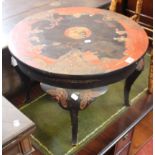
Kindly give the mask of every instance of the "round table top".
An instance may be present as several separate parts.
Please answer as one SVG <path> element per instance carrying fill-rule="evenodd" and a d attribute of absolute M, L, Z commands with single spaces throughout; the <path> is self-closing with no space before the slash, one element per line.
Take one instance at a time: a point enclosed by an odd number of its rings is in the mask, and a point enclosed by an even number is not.
<path fill-rule="evenodd" d="M 122 15 L 110 11 L 93 8 L 81 7 L 71 7 L 67 8 L 59 8 L 46 11 L 36 14 L 26 18 L 16 25 L 11 34 L 10 37 L 9 47 L 14 57 L 21 62 L 33 68 L 44 72 L 65 75 L 94 75 L 103 74 L 122 69 L 134 63 L 144 56 L 148 45 L 148 39 L 144 30 L 136 23 L 130 19 Z"/>

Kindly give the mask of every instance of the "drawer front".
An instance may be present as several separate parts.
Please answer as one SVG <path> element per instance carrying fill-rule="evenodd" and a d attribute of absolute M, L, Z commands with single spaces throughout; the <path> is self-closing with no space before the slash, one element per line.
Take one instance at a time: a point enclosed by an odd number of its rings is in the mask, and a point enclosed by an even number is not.
<path fill-rule="evenodd" d="M 118 153 L 115 154 L 118 155 L 128 155 L 129 150 L 131 142 L 130 144 L 130 142 L 127 144 L 126 145 L 123 149 L 122 147 L 122 151 L 121 149 Z"/>
<path fill-rule="evenodd" d="M 130 142 L 131 144 L 132 135 L 133 131 L 131 131 L 128 133 L 116 144 L 115 149 L 115 154 L 116 154 L 125 148 L 129 145 Z M 124 155 L 125 155 L 125 154 L 124 153 Z"/>

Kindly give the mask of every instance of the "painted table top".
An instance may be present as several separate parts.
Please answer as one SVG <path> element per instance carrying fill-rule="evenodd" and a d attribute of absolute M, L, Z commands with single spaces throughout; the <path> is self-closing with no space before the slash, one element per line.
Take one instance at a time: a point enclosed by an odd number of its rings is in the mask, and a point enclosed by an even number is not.
<path fill-rule="evenodd" d="M 148 39 L 144 30 L 136 23 L 130 19 L 122 15 L 110 11 L 93 8 L 81 7 L 71 7 L 69 8 L 59 8 L 46 11 L 33 15 L 23 20 L 15 26 L 10 36 L 10 40 L 9 47 L 13 55 L 20 61 L 28 66 L 35 68 L 48 73 L 71 75 L 92 75 L 108 73 L 128 66 L 140 59 L 145 54 L 148 44 Z"/>

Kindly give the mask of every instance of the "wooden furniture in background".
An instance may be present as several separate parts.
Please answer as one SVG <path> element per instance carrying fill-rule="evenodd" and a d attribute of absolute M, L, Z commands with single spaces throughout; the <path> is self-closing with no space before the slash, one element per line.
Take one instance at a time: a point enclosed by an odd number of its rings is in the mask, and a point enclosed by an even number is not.
<path fill-rule="evenodd" d="M 151 45 L 152 44 L 153 36 L 153 0 L 118 0 L 117 7 L 116 11 L 125 15 L 129 17 L 135 16 L 133 17 L 136 18 L 137 22 L 144 28 L 148 35 L 150 40 Z"/>

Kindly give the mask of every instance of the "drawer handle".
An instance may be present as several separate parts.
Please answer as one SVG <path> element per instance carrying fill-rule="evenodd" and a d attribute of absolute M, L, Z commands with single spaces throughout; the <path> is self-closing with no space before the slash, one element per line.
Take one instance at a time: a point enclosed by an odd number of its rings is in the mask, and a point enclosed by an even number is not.
<path fill-rule="evenodd" d="M 127 133 L 123 138 L 123 140 L 126 140 L 129 136 Z"/>

